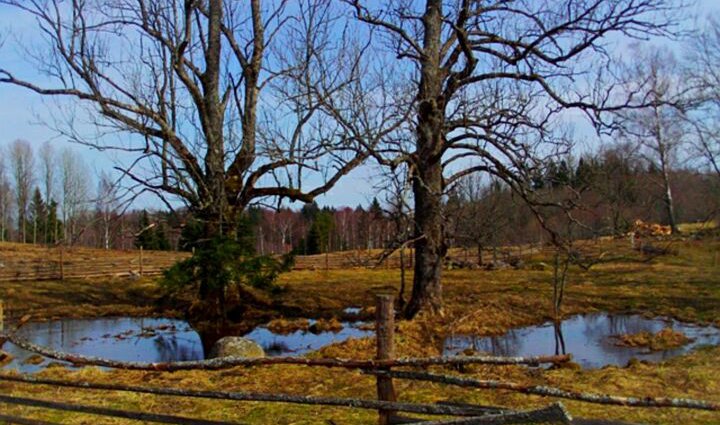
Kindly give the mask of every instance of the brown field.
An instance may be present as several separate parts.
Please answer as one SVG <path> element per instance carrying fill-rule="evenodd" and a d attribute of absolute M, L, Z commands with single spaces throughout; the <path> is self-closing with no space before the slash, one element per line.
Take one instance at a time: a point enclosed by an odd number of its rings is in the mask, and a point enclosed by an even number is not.
<path fill-rule="evenodd" d="M 648 259 L 630 250 L 627 241 L 588 242 L 582 249 L 619 257 L 615 261 L 586 270 L 571 268 L 564 310 L 565 315 L 593 311 L 638 312 L 651 316 L 665 315 L 684 320 L 720 325 L 720 243 L 712 241 L 679 240 L 667 243 L 679 254 Z M 524 268 L 491 271 L 459 269 L 444 272 L 445 308 L 443 316 L 424 316 L 398 325 L 396 342 L 399 355 L 438 355 L 443 336 L 453 333 L 499 334 L 512 327 L 543 322 L 550 315 L 551 275 L 549 253 L 526 249 L 522 256 Z M 587 371 L 563 368 L 537 373 L 522 367 L 474 367 L 464 370 L 464 376 L 559 386 L 569 389 L 638 396 L 669 396 L 699 398 L 720 402 L 720 347 L 711 347 L 659 364 L 635 363 L 627 367 L 609 367 Z M 253 391 L 374 398 L 374 379 L 356 372 L 290 366 L 256 367 L 214 372 L 155 372 L 101 371 L 92 367 L 73 372 L 64 368 L 49 368 L 42 376 L 201 389 Z M 1 392 L 38 398 L 70 400 L 82 403 L 259 424 L 360 424 L 375 421 L 375 412 L 345 409 L 261 403 L 243 403 L 182 399 L 114 392 L 100 392 L 0 383 Z M 155 301 L 162 295 L 153 279 L 112 278 L 33 282 L 12 281 L 0 283 L 0 295 L 9 307 L 40 319 L 55 317 L 92 317 L 100 315 L 179 315 L 162 308 Z M 336 317 L 347 306 L 372 306 L 374 289 L 390 286 L 397 288 L 400 274 L 398 268 L 324 267 L 324 256 L 297 259 L 312 266 L 282 275 L 279 283 L 286 289 L 263 314 L 267 317 Z M 450 401 L 521 408 L 545 405 L 552 399 L 500 391 L 454 389 L 436 384 L 398 383 L 400 400 L 420 402 Z M 655 424 L 695 423 L 720 424 L 720 414 L 673 409 L 622 408 L 563 402 L 575 416 L 618 419 Z M 368 358 L 374 353 L 372 340 L 353 340 L 323 349 L 313 356 Z M 19 413 L 61 423 L 98 423 L 98 418 L 7 406 L 6 414 Z M 164 254 L 146 253 L 150 263 Z M 127 423 L 121 420 L 103 420 L 99 423 Z M 30 256 L 17 249 L 17 257 Z M 441 373 L 459 373 L 438 368 Z M 106 253 L 104 258 L 122 254 Z M 330 259 L 349 255 L 335 254 Z"/>

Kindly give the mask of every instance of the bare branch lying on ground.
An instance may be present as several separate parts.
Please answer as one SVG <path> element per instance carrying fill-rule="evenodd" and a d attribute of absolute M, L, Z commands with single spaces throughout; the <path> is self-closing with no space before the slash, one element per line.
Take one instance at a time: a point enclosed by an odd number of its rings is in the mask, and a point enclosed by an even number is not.
<path fill-rule="evenodd" d="M 183 370 L 213 370 L 226 369 L 239 366 L 256 366 L 278 364 L 289 364 L 371 370 L 381 368 L 406 366 L 450 365 L 471 364 L 510 365 L 516 364 L 535 365 L 547 363 L 562 363 L 570 360 L 572 356 L 566 355 L 523 357 L 508 357 L 486 356 L 410 358 L 386 360 L 359 360 L 327 358 L 318 359 L 294 357 L 276 357 L 256 358 L 226 357 L 195 361 L 168 362 L 164 363 L 128 362 L 71 354 L 57 351 L 49 348 L 34 344 L 10 334 L 0 334 L 0 338 L 4 338 L 21 348 L 53 359 L 72 363 L 76 365 L 89 365 L 132 370 L 174 371 Z"/>
<path fill-rule="evenodd" d="M 401 371 L 377 371 L 368 373 L 376 375 L 385 375 L 393 378 L 426 381 L 458 386 L 485 389 L 501 389 L 535 395 L 555 397 L 598 404 L 615 405 L 630 407 L 669 407 L 693 409 L 716 411 L 720 411 L 720 404 L 707 401 L 681 398 L 654 397 L 626 397 L 611 395 L 591 393 L 584 393 L 545 386 L 525 385 L 516 383 L 493 380 L 481 380 L 421 372 Z"/>
<path fill-rule="evenodd" d="M 93 383 L 84 381 L 72 381 L 38 378 L 26 375 L 16 376 L 11 375 L 5 376 L 0 375 L 0 380 L 6 381 L 40 385 L 47 385 L 97 390 L 122 391 L 169 396 L 175 396 L 238 401 L 275 402 L 311 405 L 319 405 L 348 407 L 375 410 L 382 409 L 421 414 L 465 416 L 477 416 L 477 408 L 473 407 L 439 404 L 421 404 L 349 398 L 330 397 L 246 392 L 202 391 L 173 388 L 158 388 L 112 384 Z M 506 413 L 514 413 L 512 410 Z"/>
<path fill-rule="evenodd" d="M 418 425 L 489 425 L 512 424 L 545 423 L 559 423 L 572 424 L 572 418 L 565 408 L 561 403 L 554 403 L 546 407 L 534 410 L 520 411 L 510 411 L 484 416 L 468 418 L 417 422 Z"/>

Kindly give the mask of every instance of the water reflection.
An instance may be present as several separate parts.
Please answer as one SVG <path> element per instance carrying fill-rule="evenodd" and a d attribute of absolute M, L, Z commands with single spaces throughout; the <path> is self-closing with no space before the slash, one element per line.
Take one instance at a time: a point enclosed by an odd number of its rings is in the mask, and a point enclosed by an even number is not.
<path fill-rule="evenodd" d="M 515 329 L 501 336 L 485 337 L 458 335 L 448 337 L 445 341 L 444 351 L 446 355 L 458 354 L 469 348 L 477 352 L 482 352 L 503 356 L 522 356 L 545 355 L 550 353 L 561 354 L 572 354 L 574 358 L 583 368 L 595 368 L 610 364 L 624 366 L 632 357 L 649 361 L 659 361 L 685 353 L 701 345 L 720 345 L 720 329 L 711 326 L 703 327 L 667 319 L 648 319 L 638 315 L 612 315 L 603 313 L 574 316 L 558 323 L 550 322 L 541 325 Z M 646 331 L 655 333 L 668 326 L 684 333 L 694 341 L 684 346 L 668 350 L 653 352 L 640 348 L 619 347 L 615 345 L 612 336 Z"/>
<path fill-rule="evenodd" d="M 183 321 L 170 319 L 146 318 L 104 318 L 85 320 L 60 320 L 48 322 L 27 323 L 17 332 L 19 336 L 33 343 L 51 348 L 58 351 L 88 356 L 93 356 L 122 361 L 165 362 L 188 360 L 199 360 L 204 358 L 203 348 L 198 334 Z M 18 369 L 23 372 L 34 372 L 46 366 L 48 361 L 35 365 L 25 363 L 33 354 L 8 342 L 2 348 L 16 358 L 6 367 Z"/>
<path fill-rule="evenodd" d="M 297 355 L 301 355 L 321 348 L 328 345 L 344 341 L 350 338 L 360 338 L 370 336 L 374 334 L 373 330 L 366 329 L 366 324 L 361 322 L 343 322 L 343 329 L 337 332 L 324 332 L 314 333 L 307 331 L 299 330 L 286 335 L 278 334 L 272 332 L 264 326 L 257 327 L 251 332 L 243 336 L 252 340 L 261 345 L 268 356 Z M 311 325 L 316 321 L 310 320 Z"/>

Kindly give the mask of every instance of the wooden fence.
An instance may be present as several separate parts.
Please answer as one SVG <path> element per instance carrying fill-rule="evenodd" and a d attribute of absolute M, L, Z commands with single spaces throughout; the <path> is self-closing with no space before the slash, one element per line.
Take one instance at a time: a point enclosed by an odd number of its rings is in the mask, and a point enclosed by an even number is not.
<path fill-rule="evenodd" d="M 17 250 L 8 249 L 9 244 L 4 244 L 4 250 L 0 249 L 0 282 L 7 281 L 33 281 L 138 276 L 158 276 L 178 261 L 188 257 L 189 253 L 179 252 L 169 252 L 152 251 L 148 253 L 141 250 L 111 251 L 83 248 L 68 248 L 60 246 L 52 247 L 30 246 L 11 246 Z"/>
<path fill-rule="evenodd" d="M 399 402 L 393 379 L 432 382 L 468 388 L 500 390 L 607 405 L 638 407 L 668 407 L 694 409 L 720 412 L 720 404 L 700 400 L 644 397 L 639 398 L 577 392 L 553 387 L 525 385 L 502 381 L 484 380 L 407 369 L 435 366 L 456 366 L 474 364 L 499 365 L 527 365 L 554 364 L 570 361 L 570 355 L 524 357 L 469 356 L 416 358 L 396 358 L 394 347 L 394 325 L 393 294 L 383 293 L 376 296 L 376 357 L 371 360 L 359 360 L 293 357 L 248 358 L 230 357 L 205 360 L 162 363 L 123 362 L 58 352 L 47 347 L 39 346 L 17 337 L 14 330 L 0 335 L 0 347 L 7 340 L 22 348 L 54 359 L 80 365 L 92 365 L 114 368 L 168 372 L 193 369 L 216 370 L 242 366 L 246 367 L 285 364 L 351 369 L 375 376 L 377 399 L 362 399 L 266 393 L 193 390 L 181 388 L 162 388 L 40 378 L 30 375 L 0 374 L 0 381 L 56 387 L 76 388 L 91 391 L 118 391 L 179 397 L 242 401 L 302 404 L 376 410 L 380 425 L 413 423 L 428 425 L 539 423 L 588 423 L 575 420 L 560 402 L 553 402 L 540 409 L 522 410 L 449 403 L 429 404 Z M 0 403 L 37 408 L 66 411 L 149 422 L 173 424 L 230 425 L 230 422 L 125 410 L 14 396 L 0 393 Z M 17 424 L 46 425 L 50 422 L 9 415 L 0 411 L 0 421 Z M 420 419 L 406 415 L 435 415 L 443 418 L 436 420 Z"/>

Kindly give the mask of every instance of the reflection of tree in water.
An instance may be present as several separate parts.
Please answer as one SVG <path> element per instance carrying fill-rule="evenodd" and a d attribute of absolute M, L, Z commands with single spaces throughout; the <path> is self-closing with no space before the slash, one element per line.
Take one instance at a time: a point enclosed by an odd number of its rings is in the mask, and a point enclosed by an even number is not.
<path fill-rule="evenodd" d="M 514 330 L 510 330 L 505 334 L 500 336 L 480 337 L 467 337 L 467 348 L 471 348 L 476 352 L 486 352 L 498 356 L 509 356 L 513 355 L 519 351 L 522 341 L 520 335 Z"/>
<path fill-rule="evenodd" d="M 263 350 L 270 356 L 277 356 L 294 352 L 290 348 L 285 342 L 278 341 L 274 341 L 267 344 L 263 344 Z"/>
<path fill-rule="evenodd" d="M 646 319 L 638 315 L 616 316 L 608 315 L 607 320 L 610 333 L 614 335 L 623 334 L 632 334 L 644 331 L 654 332 L 659 330 L 667 324 L 658 319 Z"/>
<path fill-rule="evenodd" d="M 563 321 L 554 321 L 553 324 L 554 333 L 555 353 L 556 355 L 565 354 L 567 353 L 565 343 L 562 327 Z"/>
<path fill-rule="evenodd" d="M 198 354 L 197 345 L 189 342 L 185 343 L 174 334 L 170 335 L 163 335 L 161 334 L 154 337 L 153 341 L 158 357 L 158 361 L 163 362 L 198 360 L 202 358 L 201 352 Z"/>

